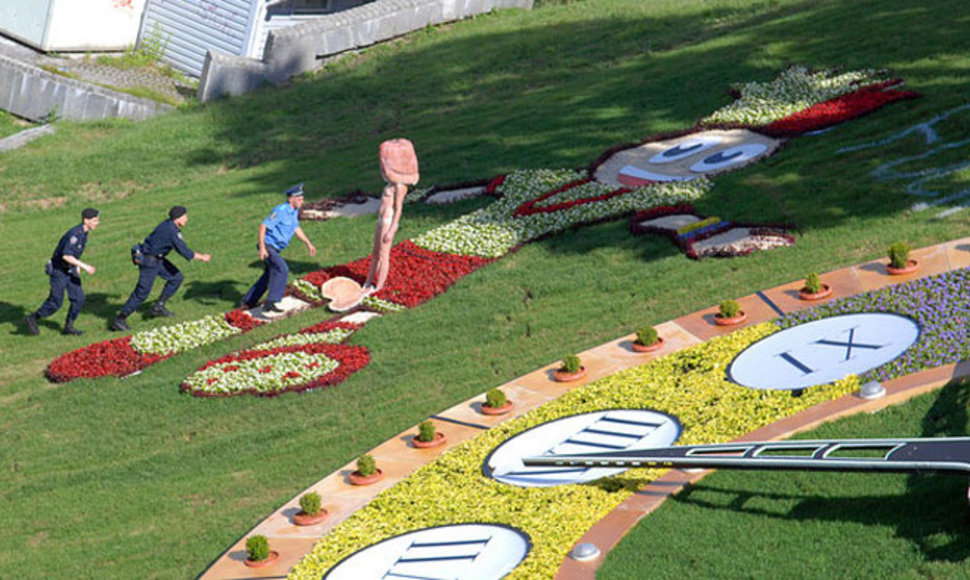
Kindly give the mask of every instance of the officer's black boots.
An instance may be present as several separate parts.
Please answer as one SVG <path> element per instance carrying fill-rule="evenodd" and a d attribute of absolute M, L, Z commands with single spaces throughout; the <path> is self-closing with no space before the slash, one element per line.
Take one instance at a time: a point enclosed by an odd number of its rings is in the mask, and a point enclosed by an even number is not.
<path fill-rule="evenodd" d="M 153 316 L 170 317 L 174 316 L 174 313 L 166 308 L 166 300 L 162 299 L 158 299 L 154 304 L 151 310 L 151 313 Z"/>
<path fill-rule="evenodd" d="M 82 335 L 83 331 L 78 329 L 73 326 L 73 321 L 67 321 L 62 331 L 62 334 L 67 335 Z"/>
<path fill-rule="evenodd" d="M 38 318 L 34 312 L 24 318 L 28 333 L 35 336 L 39 334 Z"/>
<path fill-rule="evenodd" d="M 112 322 L 109 329 L 116 331 L 125 331 L 129 330 L 129 329 L 126 323 L 126 317 L 119 315 Z"/>

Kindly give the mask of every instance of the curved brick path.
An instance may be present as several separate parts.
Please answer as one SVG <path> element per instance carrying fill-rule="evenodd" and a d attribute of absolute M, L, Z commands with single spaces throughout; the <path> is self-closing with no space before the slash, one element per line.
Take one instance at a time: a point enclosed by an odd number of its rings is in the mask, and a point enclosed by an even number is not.
<path fill-rule="evenodd" d="M 382 482 L 364 487 L 351 486 L 346 478 L 356 465 L 348 464 L 300 493 L 238 540 L 199 577 L 207 580 L 235 578 L 282 578 L 323 536 L 382 491 L 401 480 L 454 445 L 471 438 L 486 429 L 520 415 L 575 388 L 617 372 L 732 331 L 738 327 L 720 327 L 712 321 L 717 308 L 713 306 L 655 326 L 666 342 L 661 350 L 646 354 L 634 353 L 630 346 L 635 335 L 625 336 L 578 354 L 587 370 L 585 379 L 571 383 L 555 383 L 551 376 L 559 361 L 508 382 L 500 387 L 516 404 L 511 413 L 503 416 L 483 416 L 478 410 L 485 396 L 481 395 L 430 416 L 437 429 L 447 434 L 448 444 L 433 449 L 415 449 L 409 444 L 417 426 L 396 435 L 370 452 L 386 475 Z M 970 364 L 959 363 L 939 367 L 883 383 L 888 395 L 871 402 L 852 395 L 803 411 L 745 435 L 741 440 L 781 439 L 825 421 L 853 413 L 876 410 L 941 386 L 955 377 L 970 375 Z M 829 299 L 849 296 L 891 285 L 970 266 L 970 237 L 912 251 L 921 266 L 918 272 L 902 276 L 888 276 L 885 258 L 823 274 L 820 279 L 835 290 Z M 708 473 L 672 470 L 626 500 L 592 528 L 579 541 L 595 543 L 605 554 L 628 530 L 666 498 Z M 745 325 L 756 324 L 818 304 L 799 300 L 797 292 L 804 282 L 799 280 L 738 299 L 742 309 L 749 314 Z M 264 534 L 281 557 L 274 565 L 258 569 L 244 567 L 246 538 L 255 534 Z M 296 527 L 291 518 L 299 509 L 298 498 L 309 490 L 318 492 L 329 517 L 315 526 Z M 603 556 L 583 564 L 566 557 L 557 575 L 561 579 L 592 579 Z"/>

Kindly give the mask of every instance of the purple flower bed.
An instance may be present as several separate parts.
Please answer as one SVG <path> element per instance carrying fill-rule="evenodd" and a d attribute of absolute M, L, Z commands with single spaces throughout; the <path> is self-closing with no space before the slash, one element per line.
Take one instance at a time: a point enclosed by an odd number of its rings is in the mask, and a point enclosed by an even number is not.
<path fill-rule="evenodd" d="M 920 338 L 899 357 L 859 376 L 862 381 L 890 379 L 970 358 L 970 269 L 961 269 L 829 302 L 801 312 L 789 314 L 774 321 L 782 328 L 789 328 L 807 322 L 843 314 L 871 312 L 888 312 L 906 316 L 917 322 L 921 329 Z"/>

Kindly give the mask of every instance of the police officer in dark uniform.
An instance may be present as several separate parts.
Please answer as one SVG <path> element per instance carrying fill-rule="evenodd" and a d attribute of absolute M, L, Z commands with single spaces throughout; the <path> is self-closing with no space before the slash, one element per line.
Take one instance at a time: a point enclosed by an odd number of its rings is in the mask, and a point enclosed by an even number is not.
<path fill-rule="evenodd" d="M 70 306 L 63 331 L 66 335 L 81 335 L 83 331 L 76 329 L 74 323 L 85 301 L 85 295 L 82 288 L 79 270 L 83 270 L 92 276 L 95 272 L 95 268 L 80 259 L 87 242 L 87 234 L 99 225 L 99 210 L 88 208 L 81 212 L 82 222 L 65 233 L 61 238 L 47 266 L 47 272 L 50 278 L 50 292 L 48 298 L 38 310 L 26 316 L 24 320 L 30 335 L 39 335 L 38 320 L 52 315 L 62 306 L 65 289 L 68 295 Z"/>
<path fill-rule="evenodd" d="M 133 312 L 149 297 L 156 276 L 167 280 L 158 299 L 151 309 L 151 315 L 169 317 L 175 314 L 166 308 L 166 301 L 177 291 L 183 280 L 183 276 L 179 269 L 166 258 L 167 254 L 174 249 L 187 260 L 210 261 L 212 255 L 193 252 L 185 243 L 180 231 L 188 221 L 187 209 L 181 205 L 170 208 L 169 219 L 159 224 L 148 238 L 144 241 L 137 285 L 118 315 L 113 321 L 110 328 L 119 331 L 129 330 L 125 319 Z"/>

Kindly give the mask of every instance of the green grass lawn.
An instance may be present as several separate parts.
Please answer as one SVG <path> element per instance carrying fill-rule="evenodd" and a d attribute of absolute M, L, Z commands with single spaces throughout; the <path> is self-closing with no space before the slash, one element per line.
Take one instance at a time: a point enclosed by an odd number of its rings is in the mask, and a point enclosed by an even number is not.
<path fill-rule="evenodd" d="M 5 111 L 0 110 L 0 139 L 7 137 L 31 126 L 30 122 L 21 119 Z"/>
<path fill-rule="evenodd" d="M 970 211 L 934 221 L 934 211 L 912 212 L 904 181 L 876 182 L 868 173 L 882 162 L 926 151 L 919 133 L 880 148 L 839 155 L 838 148 L 880 139 L 966 102 L 970 31 L 956 3 L 656 0 L 594 0 L 539 3 L 533 11 L 507 11 L 424 31 L 331 64 L 325 71 L 240 98 L 184 108 L 145 122 L 58 123 L 58 132 L 0 157 L 0 254 L 5 257 L 0 308 L 0 571 L 15 578 L 184 578 L 196 575 L 256 522 L 304 488 L 373 446 L 429 415 L 563 356 L 731 297 L 877 257 L 896 239 L 920 246 L 968 235 Z M 41 374 L 47 362 L 68 350 L 113 337 L 105 328 L 136 283 L 127 252 L 178 203 L 191 208 L 185 238 L 195 250 L 213 253 L 213 262 L 185 264 L 186 284 L 169 305 L 181 321 L 228 310 L 261 272 L 255 253 L 256 226 L 288 186 L 304 180 L 310 199 L 381 187 L 375 152 L 381 140 L 404 135 L 416 143 L 425 185 L 483 178 L 513 169 L 586 166 L 609 146 L 680 128 L 732 101 L 726 90 L 733 82 L 773 79 L 788 63 L 825 68 L 889 68 L 924 95 L 819 135 L 796 139 L 768 161 L 720 178 L 699 210 L 736 221 L 793 222 L 801 229 L 796 246 L 739 259 L 690 262 L 665 239 L 631 236 L 623 220 L 577 230 L 529 246 L 457 283 L 450 291 L 419 308 L 369 324 L 351 340 L 372 349 L 372 364 L 334 389 L 269 399 L 198 400 L 178 393 L 179 382 L 208 359 L 326 318 L 319 310 L 165 361 L 136 377 L 49 384 Z M 42 268 L 59 237 L 89 204 L 102 209 L 101 227 L 91 234 L 84 258 L 99 269 L 84 281 L 89 298 L 77 325 L 88 333 L 74 339 L 58 334 L 65 310 L 42 323 L 42 337 L 26 337 L 19 320 L 40 305 L 48 290 Z M 299 245 L 286 252 L 295 275 L 368 254 L 373 219 L 304 224 L 319 253 L 311 260 Z M 410 238 L 487 202 L 472 199 L 449 207 L 408 205 L 398 239 Z M 916 169 L 947 165 L 967 156 L 957 148 L 915 163 Z M 901 575 L 919 575 L 923 559 L 916 550 L 900 562 Z M 965 115 L 953 117 L 942 136 L 965 135 Z M 128 320 L 136 331 L 168 323 L 135 315 Z M 970 176 L 956 173 L 942 187 L 964 189 Z M 876 478 L 871 494 L 899 489 Z M 786 534 L 811 525 L 794 518 Z"/>

